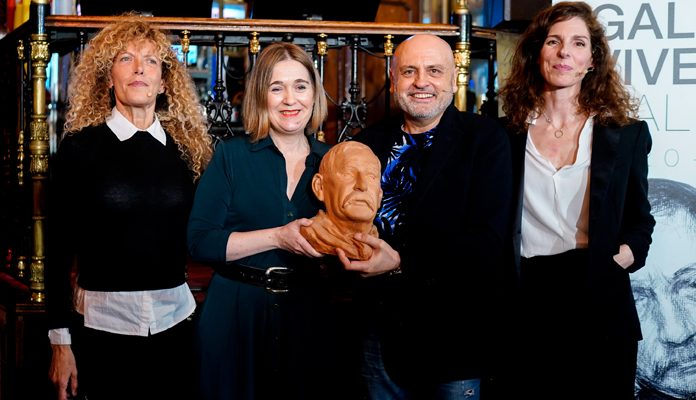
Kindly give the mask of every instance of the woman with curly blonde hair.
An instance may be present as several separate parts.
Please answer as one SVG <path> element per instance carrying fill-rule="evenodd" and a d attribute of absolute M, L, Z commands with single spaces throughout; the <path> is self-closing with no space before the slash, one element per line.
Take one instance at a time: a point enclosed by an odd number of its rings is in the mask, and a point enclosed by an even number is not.
<path fill-rule="evenodd" d="M 208 134 L 204 113 L 195 111 L 201 109 L 200 102 L 189 74 L 177 58 L 165 33 L 159 30 L 151 28 L 145 18 L 134 16 L 129 20 L 107 27 L 90 41 L 90 45 L 85 51 L 77 65 L 73 70 L 68 91 L 69 95 L 65 127 L 67 133 L 77 132 L 86 127 L 101 125 L 111 114 L 115 103 L 113 87 L 109 78 L 116 55 L 126 47 L 127 43 L 140 40 L 150 40 L 155 46 L 155 51 L 162 64 L 162 79 L 166 84 L 164 90 L 156 96 L 155 112 L 162 126 L 175 142 L 197 179 L 212 156 L 211 138 Z M 157 93 L 150 92 L 150 98 Z"/>
<path fill-rule="evenodd" d="M 192 398 L 195 389 L 193 365 L 193 333 L 190 318 L 196 305 L 186 281 L 186 227 L 196 183 L 212 156 L 212 143 L 192 80 L 177 59 L 166 34 L 150 25 L 144 17 L 125 15 L 93 36 L 74 69 L 70 81 L 64 138 L 52 163 L 51 200 L 49 214 L 49 265 L 46 276 L 49 335 L 53 351 L 50 374 L 60 400 L 80 394 L 92 399 L 131 398 Z M 78 272 L 75 284 L 71 282 L 73 264 Z"/>
<path fill-rule="evenodd" d="M 518 347 L 522 352 L 515 372 L 521 378 L 520 385 L 534 383 L 534 397 L 540 399 L 566 399 L 585 398 L 589 395 L 578 390 L 578 378 L 590 381 L 594 387 L 603 389 L 593 397 L 611 399 L 633 399 L 637 349 L 641 331 L 628 274 L 644 267 L 655 223 L 648 200 L 648 154 L 651 148 L 651 136 L 646 122 L 635 119 L 638 105 L 623 85 L 615 67 L 603 28 L 590 6 L 583 2 L 559 2 L 536 15 L 519 41 L 511 63 L 512 73 L 501 92 L 511 143 L 517 210 L 513 223 L 514 261 L 521 279 L 522 307 L 519 333 L 523 343 Z"/>

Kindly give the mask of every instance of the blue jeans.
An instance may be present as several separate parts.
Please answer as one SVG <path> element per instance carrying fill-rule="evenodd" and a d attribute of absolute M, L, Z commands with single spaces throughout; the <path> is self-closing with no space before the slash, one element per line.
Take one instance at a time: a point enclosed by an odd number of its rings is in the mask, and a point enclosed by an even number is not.
<path fill-rule="evenodd" d="M 417 392 L 400 386 L 393 382 L 386 372 L 382 359 L 380 341 L 376 335 L 369 335 L 364 344 L 362 374 L 366 382 L 370 400 L 411 400 L 415 399 L 442 400 L 480 400 L 480 379 L 474 379 L 455 381 L 437 384 L 424 388 L 419 388 Z"/>

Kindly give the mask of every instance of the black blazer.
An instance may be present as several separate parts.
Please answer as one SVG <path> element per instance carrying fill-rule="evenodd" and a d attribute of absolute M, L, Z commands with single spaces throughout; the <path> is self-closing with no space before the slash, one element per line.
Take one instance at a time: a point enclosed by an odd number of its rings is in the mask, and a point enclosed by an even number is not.
<path fill-rule="evenodd" d="M 637 121 L 622 127 L 594 126 L 590 169 L 589 240 L 590 261 L 584 276 L 577 277 L 584 280 L 588 305 L 594 308 L 592 315 L 597 315 L 596 323 L 592 328 L 599 334 L 638 340 L 642 338 L 639 321 L 630 284 L 629 274 L 644 266 L 647 256 L 655 221 L 650 212 L 650 204 L 648 200 L 648 165 L 647 160 L 652 142 L 647 124 L 643 121 Z M 527 132 L 513 132 L 509 134 L 513 159 L 516 211 L 513 223 L 513 250 L 516 268 L 519 272 L 525 147 L 527 140 Z M 634 264 L 627 269 L 617 265 L 613 259 L 621 244 L 629 244 L 635 259 Z"/>
<path fill-rule="evenodd" d="M 388 303 L 385 319 L 391 321 L 382 332 L 383 355 L 388 374 L 399 383 L 440 382 L 478 377 L 484 374 L 484 361 L 488 360 L 490 333 L 493 320 L 499 317 L 493 310 L 502 288 L 498 281 L 505 275 L 502 256 L 512 210 L 512 193 L 510 151 L 504 131 L 497 121 L 471 113 L 461 112 L 450 105 L 439 123 L 430 152 L 418 177 L 414 191 L 407 205 L 406 233 L 400 243 L 389 243 L 400 252 L 402 273 L 391 298 L 387 298 L 386 289 L 381 288 L 379 304 Z M 393 142 L 402 136 L 400 127 L 403 120 L 399 118 L 361 132 L 355 139 L 369 145 L 379 158 L 384 169 Z"/>

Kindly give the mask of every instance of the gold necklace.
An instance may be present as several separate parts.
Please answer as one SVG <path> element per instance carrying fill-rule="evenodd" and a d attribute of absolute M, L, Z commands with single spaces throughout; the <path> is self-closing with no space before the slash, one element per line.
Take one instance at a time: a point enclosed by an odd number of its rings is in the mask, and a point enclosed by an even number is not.
<path fill-rule="evenodd" d="M 547 123 L 555 130 L 554 133 L 554 137 L 558 139 L 560 139 L 564 134 L 563 130 L 561 128 L 557 128 L 553 123 L 551 119 L 544 113 L 546 112 L 541 112 L 544 117 Z"/>

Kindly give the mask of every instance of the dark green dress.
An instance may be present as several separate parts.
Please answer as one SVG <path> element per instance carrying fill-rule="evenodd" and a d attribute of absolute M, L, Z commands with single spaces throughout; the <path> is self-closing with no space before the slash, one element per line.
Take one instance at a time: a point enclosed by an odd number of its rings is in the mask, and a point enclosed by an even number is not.
<path fill-rule="evenodd" d="M 327 287 L 321 283 L 282 294 L 271 294 L 263 288 L 214 274 L 198 320 L 198 343 L 200 352 L 201 386 L 203 399 L 256 399 L 277 398 L 290 399 L 337 398 L 335 391 L 342 390 L 336 379 L 344 379 L 339 369 L 346 366 L 336 353 L 338 329 L 337 313 Z M 256 230 L 284 225 L 298 218 L 315 216 L 321 204 L 312 193 L 311 180 L 329 146 L 310 138 L 311 151 L 306 160 L 305 169 L 291 200 L 286 195 L 285 159 L 269 137 L 253 144 L 245 137 L 234 137 L 218 145 L 212 161 L 199 182 L 188 227 L 188 243 L 194 260 L 215 264 L 217 268 L 235 268 L 224 264 L 227 239 L 231 232 Z M 307 263 L 318 262 L 280 250 L 272 250 L 238 260 L 240 264 L 262 267 L 277 266 L 310 267 Z"/>

